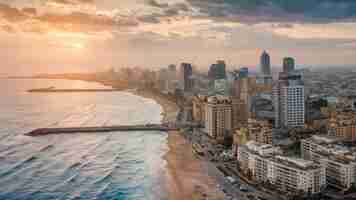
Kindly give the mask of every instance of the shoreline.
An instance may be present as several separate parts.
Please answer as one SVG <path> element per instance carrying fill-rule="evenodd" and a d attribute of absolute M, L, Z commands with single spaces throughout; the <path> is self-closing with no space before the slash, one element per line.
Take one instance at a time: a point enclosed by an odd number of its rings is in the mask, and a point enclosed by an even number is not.
<path fill-rule="evenodd" d="M 217 187 L 218 183 L 216 179 L 209 174 L 206 161 L 198 159 L 194 153 L 191 145 L 188 140 L 185 139 L 179 131 L 170 131 L 167 138 L 167 144 L 168 150 L 162 158 L 166 161 L 165 173 L 162 178 L 163 188 L 167 191 L 165 195 L 159 194 L 156 195 L 162 199 L 167 199 L 166 196 L 167 196 L 169 200 L 203 200 L 207 199 L 212 200 L 224 200 L 224 195 Z M 177 104 L 163 95 L 150 90 L 145 90 L 125 88 L 120 91 L 127 92 L 145 98 L 151 99 L 161 106 L 162 110 L 161 114 L 162 116 L 161 123 L 175 121 L 179 111 L 179 108 Z M 102 82 L 96 81 L 91 81 L 104 85 Z M 84 82 L 89 80 L 80 80 Z"/>
<path fill-rule="evenodd" d="M 168 135 L 167 142 L 168 150 L 163 158 L 166 162 L 166 167 L 164 177 L 164 187 L 166 188 L 167 194 L 169 200 L 202 200 L 206 199 L 213 200 L 221 200 L 225 198 L 222 192 L 218 191 L 217 186 L 217 181 L 211 176 L 208 173 L 205 161 L 198 159 L 194 154 L 190 143 L 177 131 L 170 131 Z M 157 94 L 151 91 L 135 90 L 137 91 L 128 91 L 134 94 L 146 98 L 152 99 L 162 106 L 162 122 L 175 121 L 179 109 L 175 102 L 171 101 L 161 94 Z"/>

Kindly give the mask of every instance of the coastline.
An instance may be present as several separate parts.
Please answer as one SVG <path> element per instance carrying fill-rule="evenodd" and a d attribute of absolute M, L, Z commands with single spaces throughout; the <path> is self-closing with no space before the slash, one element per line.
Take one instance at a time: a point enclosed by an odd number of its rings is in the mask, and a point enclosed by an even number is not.
<path fill-rule="evenodd" d="M 169 200 L 201 200 L 205 199 L 214 200 L 220 200 L 224 199 L 224 195 L 216 188 L 217 181 L 208 174 L 204 161 L 197 158 L 194 154 L 191 146 L 187 140 L 177 131 L 169 131 L 167 142 L 169 151 L 163 157 L 166 162 L 166 171 L 164 178 L 165 187 L 167 191 Z M 161 105 L 162 109 L 163 122 L 173 121 L 175 120 L 179 109 L 175 102 L 169 100 L 162 95 L 149 91 L 136 90 L 132 92 L 133 94 L 154 100 Z"/>

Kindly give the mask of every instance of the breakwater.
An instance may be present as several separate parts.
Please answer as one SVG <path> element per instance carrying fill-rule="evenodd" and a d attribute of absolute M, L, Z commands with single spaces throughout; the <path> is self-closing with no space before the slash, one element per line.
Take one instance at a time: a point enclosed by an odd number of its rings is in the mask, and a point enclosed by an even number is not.
<path fill-rule="evenodd" d="M 131 131 L 160 131 L 165 132 L 177 130 L 180 128 L 178 127 L 169 127 L 162 125 L 131 125 L 133 126 L 127 125 L 123 125 L 125 126 L 110 126 L 88 127 L 76 127 L 54 128 L 39 128 L 27 133 L 25 133 L 25 135 L 30 136 L 40 136 L 54 134 L 65 134 L 84 133 L 89 133 L 106 132 L 110 132 Z"/>
<path fill-rule="evenodd" d="M 68 93 L 85 92 L 115 92 L 122 91 L 122 89 L 49 89 L 45 88 L 47 89 L 33 89 L 27 90 L 27 92 L 34 93 Z"/>

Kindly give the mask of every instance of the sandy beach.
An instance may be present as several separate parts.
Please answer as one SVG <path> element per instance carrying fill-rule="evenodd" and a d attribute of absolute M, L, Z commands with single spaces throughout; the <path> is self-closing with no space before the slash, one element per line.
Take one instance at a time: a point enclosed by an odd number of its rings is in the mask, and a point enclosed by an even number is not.
<path fill-rule="evenodd" d="M 170 132 L 168 136 L 168 144 L 169 150 L 164 157 L 167 163 L 165 178 L 166 187 L 168 191 L 168 196 L 170 200 L 202 200 L 206 199 L 213 200 L 223 200 L 223 194 L 217 190 L 217 183 L 214 178 L 209 176 L 206 168 L 204 165 L 204 161 L 197 159 L 193 153 L 191 145 L 189 143 L 179 132 L 175 131 L 176 132 Z M 153 99 L 163 107 L 163 121 L 174 121 L 177 115 L 178 107 L 174 102 L 161 95 L 146 91 L 136 91 L 135 94 L 148 98 Z"/>

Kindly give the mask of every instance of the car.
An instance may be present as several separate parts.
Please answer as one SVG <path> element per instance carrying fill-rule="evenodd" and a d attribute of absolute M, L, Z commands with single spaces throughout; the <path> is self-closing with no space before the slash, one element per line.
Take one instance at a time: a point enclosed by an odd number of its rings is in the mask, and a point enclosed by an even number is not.
<path fill-rule="evenodd" d="M 258 196 L 257 199 L 260 200 L 266 200 L 268 199 Z"/>
<path fill-rule="evenodd" d="M 227 177 L 226 177 L 231 184 L 235 184 L 237 182 L 233 177 L 229 176 Z"/>
<path fill-rule="evenodd" d="M 239 189 L 240 189 L 240 191 L 244 192 L 248 192 L 248 188 L 246 186 L 242 185 L 241 185 Z"/>

